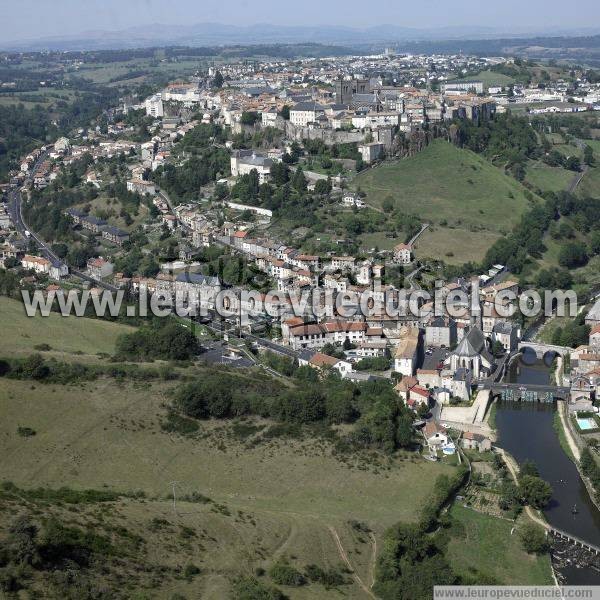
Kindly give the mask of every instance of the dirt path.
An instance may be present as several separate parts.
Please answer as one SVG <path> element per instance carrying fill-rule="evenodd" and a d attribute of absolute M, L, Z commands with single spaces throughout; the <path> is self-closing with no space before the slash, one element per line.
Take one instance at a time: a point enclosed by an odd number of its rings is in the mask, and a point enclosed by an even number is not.
<path fill-rule="evenodd" d="M 577 173 L 573 178 L 568 186 L 567 190 L 569 193 L 573 193 L 580 183 L 586 173 L 588 169 L 587 165 L 584 165 L 581 172 Z"/>
<path fill-rule="evenodd" d="M 340 556 L 345 564 L 353 573 L 353 577 L 357 583 L 370 598 L 376 599 L 376 597 L 371 590 L 362 580 L 356 572 L 351 563 L 342 545 L 341 541 L 337 532 L 333 526 L 329 526 L 328 528 L 333 537 L 339 552 Z"/>
<path fill-rule="evenodd" d="M 377 542 L 376 537 L 373 533 L 369 533 L 370 537 L 372 541 L 372 546 L 373 548 L 372 555 L 369 567 L 369 570 L 371 582 L 370 588 L 373 589 L 375 582 L 375 573 L 377 557 Z"/>
<path fill-rule="evenodd" d="M 574 457 L 579 461 L 581 457 L 581 453 L 574 439 L 567 422 L 565 421 L 568 417 L 566 413 L 567 408 L 565 402 L 558 402 L 558 411 L 560 418 L 562 427 L 565 434 L 565 438 Z"/>

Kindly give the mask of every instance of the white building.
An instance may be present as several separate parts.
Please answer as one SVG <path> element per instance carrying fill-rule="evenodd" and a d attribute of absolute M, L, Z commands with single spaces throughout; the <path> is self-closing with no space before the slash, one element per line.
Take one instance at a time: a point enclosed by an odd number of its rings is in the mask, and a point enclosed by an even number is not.
<path fill-rule="evenodd" d="M 409 264 L 412 259 L 412 246 L 408 244 L 401 243 L 394 247 L 394 261 L 400 264 Z"/>
<path fill-rule="evenodd" d="M 358 150 L 361 155 L 364 162 L 366 163 L 370 163 L 378 159 L 383 155 L 384 151 L 384 144 L 379 142 L 372 142 L 365 144 L 358 146 Z"/>
<path fill-rule="evenodd" d="M 346 207 L 356 207 L 360 209 L 365 207 L 365 203 L 358 195 L 351 192 L 345 192 L 342 198 L 342 205 Z"/>
<path fill-rule="evenodd" d="M 101 257 L 89 259 L 87 263 L 87 267 L 90 275 L 96 279 L 103 279 L 113 274 L 114 268 L 113 264 L 105 260 Z"/>
<path fill-rule="evenodd" d="M 68 275 L 68 267 L 60 263 L 53 263 L 49 260 L 42 257 L 29 255 L 25 255 L 21 262 L 23 268 L 34 271 L 41 274 L 47 274 L 49 277 L 57 280 Z"/>
<path fill-rule="evenodd" d="M 325 108 L 316 102 L 302 102 L 295 105 L 290 111 L 290 122 L 296 126 L 303 127 L 311 123 L 316 122 L 318 117 L 325 114 Z"/>
<path fill-rule="evenodd" d="M 160 93 L 158 93 L 146 99 L 145 104 L 146 115 L 151 116 L 155 118 L 162 118 L 164 115 L 164 110 L 162 96 Z"/>
<path fill-rule="evenodd" d="M 481 81 L 449 81 L 451 82 L 441 83 L 441 89 L 442 93 L 463 92 L 473 92 L 479 94 L 483 93 L 484 89 L 483 82 Z"/>
<path fill-rule="evenodd" d="M 54 151 L 57 153 L 61 153 L 65 154 L 70 151 L 71 145 L 69 139 L 64 137 L 60 137 L 55 143 L 54 146 Z"/>
<path fill-rule="evenodd" d="M 415 372 L 418 352 L 420 333 L 417 328 L 408 328 L 403 331 L 403 334 L 397 347 L 394 359 L 394 370 L 400 373 L 404 376 L 412 376 Z"/>
<path fill-rule="evenodd" d="M 264 183 L 270 176 L 271 168 L 275 160 L 259 154 L 252 150 L 238 150 L 233 153 L 230 160 L 231 172 L 233 177 L 249 174 L 252 170 L 256 170 L 258 174 L 260 183 Z"/>
<path fill-rule="evenodd" d="M 156 195 L 156 189 L 153 183 L 137 179 L 134 179 L 127 181 L 127 190 L 132 192 L 136 192 L 142 195 L 148 194 L 152 195 Z"/>

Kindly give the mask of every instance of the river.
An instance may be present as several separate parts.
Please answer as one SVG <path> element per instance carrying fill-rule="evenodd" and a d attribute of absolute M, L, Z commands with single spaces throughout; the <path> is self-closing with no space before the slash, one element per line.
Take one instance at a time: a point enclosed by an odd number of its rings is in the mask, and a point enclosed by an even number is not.
<path fill-rule="evenodd" d="M 498 402 L 496 413 L 496 425 L 499 437 L 498 445 L 506 450 L 520 463 L 529 459 L 536 464 L 542 478 L 550 483 L 553 489 L 552 499 L 544 511 L 547 521 L 554 526 L 600 547 L 600 513 L 592 502 L 575 465 L 563 451 L 553 424 L 556 405 L 533 402 Z M 529 384 L 545 384 L 551 381 L 551 370 L 542 363 L 525 359 L 528 364 L 515 358 L 506 377 L 507 382 Z M 573 585 L 600 584 L 600 574 L 591 569 L 578 569 L 573 566 L 559 569 L 566 583 Z M 578 512 L 572 512 L 575 505 Z"/>

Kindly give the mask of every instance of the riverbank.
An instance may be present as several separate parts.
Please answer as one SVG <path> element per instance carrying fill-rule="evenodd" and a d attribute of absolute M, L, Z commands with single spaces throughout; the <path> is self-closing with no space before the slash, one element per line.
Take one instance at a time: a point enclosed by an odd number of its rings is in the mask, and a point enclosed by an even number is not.
<path fill-rule="evenodd" d="M 557 417 L 554 421 L 557 426 L 556 428 L 561 446 L 570 459 L 574 461 L 577 466 L 581 456 L 581 452 L 572 432 L 568 421 L 569 417 L 568 412 L 568 408 L 565 402 L 557 402 Z"/>
<path fill-rule="evenodd" d="M 505 450 L 499 447 L 495 447 L 493 449 L 501 455 L 516 485 L 518 486 L 518 474 L 520 469 L 515 459 Z M 550 526 L 545 519 L 541 511 L 535 511 L 531 506 L 527 505 L 524 508 L 527 515 L 533 522 L 541 526 L 546 530 L 550 530 Z"/>

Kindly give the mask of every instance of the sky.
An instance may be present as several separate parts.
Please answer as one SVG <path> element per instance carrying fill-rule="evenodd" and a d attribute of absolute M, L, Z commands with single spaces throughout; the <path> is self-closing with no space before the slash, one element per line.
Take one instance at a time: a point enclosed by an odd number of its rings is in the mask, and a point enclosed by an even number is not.
<path fill-rule="evenodd" d="M 369 3 L 364 0 L 77 0 L 0 0 L 1 37 L 6 41 L 21 40 L 71 35 L 91 30 L 120 30 L 135 26 L 154 24 L 185 25 L 206 22 L 240 25 L 263 23 L 282 25 L 340 25 L 360 27 L 389 24 L 408 27 L 423 28 L 451 26 L 489 26 L 503 31 L 520 30 L 548 30 L 559 28 L 600 27 L 600 2 L 595 0 L 499 0 L 490 2 L 467 0 L 380 0 L 376 3 Z"/>

